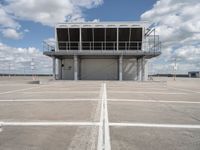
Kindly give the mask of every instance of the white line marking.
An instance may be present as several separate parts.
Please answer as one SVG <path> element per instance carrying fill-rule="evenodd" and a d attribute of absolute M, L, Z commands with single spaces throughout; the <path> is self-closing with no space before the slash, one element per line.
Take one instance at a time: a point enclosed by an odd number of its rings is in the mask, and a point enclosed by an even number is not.
<path fill-rule="evenodd" d="M 99 129 L 98 146 L 98 150 L 111 150 L 110 139 L 110 133 L 109 126 L 108 115 L 107 102 L 107 98 L 106 83 L 103 83 L 102 86 L 102 102 L 101 109 L 100 124 Z"/>
<path fill-rule="evenodd" d="M 83 94 L 88 94 L 95 93 L 99 93 L 99 91 L 31 91 L 29 92 L 22 92 L 20 93 L 27 94 L 51 94 L 52 93 L 53 94 L 58 93 L 56 94 L 61 93 L 61 94 L 63 93 L 66 94 L 64 93 L 72 94 L 70 93 L 74 94 L 75 93 L 80 94 L 78 93 Z"/>
<path fill-rule="evenodd" d="M 176 101 L 168 100 L 170 101 L 164 100 L 148 100 L 140 99 L 142 100 L 138 99 L 108 99 L 108 101 L 124 102 L 138 102 L 153 103 L 176 103 L 191 104 L 200 104 L 200 102 L 194 101 Z"/>
<path fill-rule="evenodd" d="M 37 88 L 42 88 L 40 87 L 42 86 L 38 87 L 39 86 L 35 87 L 27 88 L 16 90 L 7 91 L 5 92 L 1 92 L 0 95 L 5 94 L 13 93 L 18 92 L 29 90 Z"/>
<path fill-rule="evenodd" d="M 110 137 L 109 123 L 108 116 L 108 110 L 107 105 L 108 107 L 107 102 L 107 96 L 106 83 L 104 83 L 104 96 L 103 94 L 104 98 L 103 96 L 104 100 L 104 109 L 105 117 L 104 115 L 105 122 L 105 126 L 104 124 L 105 130 L 105 134 L 104 137 L 105 135 L 104 141 L 105 139 L 105 150 L 111 150 Z"/>
<path fill-rule="evenodd" d="M 97 122 L 0 122 L 0 127 L 7 126 L 99 126 L 99 123 Z"/>
<path fill-rule="evenodd" d="M 179 93 L 181 92 L 177 93 L 178 92 L 174 93 L 162 92 L 137 92 L 133 90 L 134 91 L 109 91 L 109 93 L 124 93 L 137 94 L 157 94 L 170 95 L 185 95 L 188 93 Z"/>
<path fill-rule="evenodd" d="M 200 94 L 200 92 L 186 89 L 181 88 L 169 87 L 170 88 L 182 91 L 195 93 Z"/>
<path fill-rule="evenodd" d="M 104 113 L 102 112 L 104 111 L 103 104 L 104 106 L 103 97 L 103 91 L 104 93 L 103 88 L 103 84 L 101 88 L 100 94 L 102 98 L 101 99 L 101 107 L 100 118 L 100 122 L 98 136 L 98 142 L 97 149 L 99 150 L 103 150 L 104 149 L 103 146 L 103 117 Z"/>
<path fill-rule="evenodd" d="M 71 98 L 73 99 L 19 99 L 13 100 L 15 99 L 7 100 L 0 100 L 0 102 L 73 102 L 88 101 L 97 101 L 101 99 L 75 99 Z"/>
<path fill-rule="evenodd" d="M 119 89 L 119 90 L 123 89 L 124 91 L 128 91 L 125 89 L 129 89 L 130 90 L 131 88 L 131 91 L 138 90 L 146 90 L 159 91 L 167 91 L 167 89 L 165 88 L 143 88 L 133 87 L 135 88 L 131 87 L 124 87 L 126 88 L 122 87 L 116 87 L 112 88 L 108 88 L 109 92 L 110 90 L 113 91 L 111 90 L 115 91 Z"/>
<path fill-rule="evenodd" d="M 153 128 L 180 128 L 195 129 L 200 129 L 200 125 L 196 125 L 184 124 L 155 124 L 139 123 L 111 123 L 108 125 L 113 126 L 128 127 L 144 127 L 148 128 L 146 127 Z"/>

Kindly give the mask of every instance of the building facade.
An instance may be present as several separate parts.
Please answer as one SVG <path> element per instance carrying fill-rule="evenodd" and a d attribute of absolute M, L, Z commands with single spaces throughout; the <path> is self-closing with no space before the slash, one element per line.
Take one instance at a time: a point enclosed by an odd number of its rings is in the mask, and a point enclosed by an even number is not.
<path fill-rule="evenodd" d="M 188 72 L 188 76 L 191 78 L 200 78 L 200 71 L 190 71 L 192 72 Z"/>
<path fill-rule="evenodd" d="M 55 47 L 50 46 L 48 43 L 44 43 L 44 55 L 46 55 L 53 58 L 53 75 L 55 79 L 64 80 L 131 80 L 135 80 L 142 81 L 147 80 L 148 76 L 148 60 L 161 54 L 161 45 L 159 40 L 159 36 L 155 34 L 155 30 L 150 28 L 143 22 L 99 22 L 95 23 L 91 22 L 87 22 L 85 23 L 65 23 L 56 25 L 55 30 Z"/>

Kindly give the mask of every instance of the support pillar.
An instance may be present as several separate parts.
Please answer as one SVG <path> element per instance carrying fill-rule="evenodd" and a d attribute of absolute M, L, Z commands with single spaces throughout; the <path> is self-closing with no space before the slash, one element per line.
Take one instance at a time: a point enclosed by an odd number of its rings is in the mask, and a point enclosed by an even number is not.
<path fill-rule="evenodd" d="M 145 60 L 142 56 L 141 61 L 141 69 L 142 71 L 141 76 L 141 80 L 144 81 L 145 79 Z"/>
<path fill-rule="evenodd" d="M 137 81 L 141 81 L 141 59 L 139 58 L 137 58 Z"/>
<path fill-rule="evenodd" d="M 119 56 L 119 81 L 122 81 L 123 79 L 123 56 Z"/>
<path fill-rule="evenodd" d="M 53 78 L 55 81 L 56 77 L 56 59 L 57 58 L 53 57 Z"/>
<path fill-rule="evenodd" d="M 74 55 L 74 80 L 78 80 L 78 59 L 77 55 Z"/>

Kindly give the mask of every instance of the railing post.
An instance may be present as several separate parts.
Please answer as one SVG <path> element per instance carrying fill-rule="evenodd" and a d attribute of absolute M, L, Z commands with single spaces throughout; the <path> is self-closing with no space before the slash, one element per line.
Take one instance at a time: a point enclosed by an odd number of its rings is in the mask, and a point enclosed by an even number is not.
<path fill-rule="evenodd" d="M 119 49 L 119 28 L 117 28 L 117 52 Z"/>
<path fill-rule="evenodd" d="M 79 49 L 81 52 L 82 48 L 82 28 L 80 28 L 79 32 L 80 30 L 79 39 Z"/>

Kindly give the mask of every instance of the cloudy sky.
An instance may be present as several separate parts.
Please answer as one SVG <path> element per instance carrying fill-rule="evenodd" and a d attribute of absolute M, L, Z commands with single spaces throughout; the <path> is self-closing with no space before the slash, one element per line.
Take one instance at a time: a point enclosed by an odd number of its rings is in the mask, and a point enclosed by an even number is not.
<path fill-rule="evenodd" d="M 134 21 L 143 20 L 148 21 L 154 25 L 158 34 L 160 34 L 162 45 L 162 55 L 150 61 L 150 73 L 172 73 L 173 63 L 176 57 L 178 65 L 178 73 L 186 73 L 192 70 L 200 70 L 200 4 L 199 0 L 116 0 L 39 0 L 0 0 L 0 73 L 12 72 L 15 73 L 31 73 L 31 62 L 33 61 L 35 65 L 34 71 L 37 73 L 50 73 L 52 68 L 52 63 L 50 59 L 42 55 L 42 40 L 51 40 L 54 36 L 54 30 L 53 28 L 56 23 L 70 21 L 76 21 L 80 22 L 85 21 Z"/>

